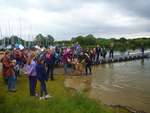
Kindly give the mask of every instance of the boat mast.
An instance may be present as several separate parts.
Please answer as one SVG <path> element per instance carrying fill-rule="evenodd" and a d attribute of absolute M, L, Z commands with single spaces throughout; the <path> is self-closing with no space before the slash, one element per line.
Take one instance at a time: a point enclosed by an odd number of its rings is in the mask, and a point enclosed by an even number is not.
<path fill-rule="evenodd" d="M 22 34 L 22 29 L 21 18 L 19 18 L 19 37 L 18 42 L 20 45 L 20 41 Z"/>
<path fill-rule="evenodd" d="M 8 23 L 8 44 L 9 46 L 9 41 L 11 45 L 11 42 L 9 40 L 11 37 L 10 24 L 9 20 Z"/>
<path fill-rule="evenodd" d="M 3 39 L 1 27 L 0 25 L 0 36 L 2 40 L 2 46 L 3 44 Z"/>

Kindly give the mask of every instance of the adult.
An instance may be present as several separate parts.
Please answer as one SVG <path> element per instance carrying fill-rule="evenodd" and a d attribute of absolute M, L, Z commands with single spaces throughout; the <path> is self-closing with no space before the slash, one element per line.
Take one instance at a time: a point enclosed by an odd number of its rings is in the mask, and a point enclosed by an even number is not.
<path fill-rule="evenodd" d="M 110 44 L 110 48 L 109 57 L 111 59 L 113 59 L 114 55 L 114 49 L 113 44 Z"/>
<path fill-rule="evenodd" d="M 96 62 L 97 64 L 101 61 L 100 60 L 101 49 L 99 45 L 97 45 L 96 48 Z"/>
<path fill-rule="evenodd" d="M 15 86 L 15 76 L 13 70 L 14 63 L 12 62 L 11 62 L 10 58 L 10 54 L 7 50 L 4 54 L 4 55 L 1 61 L 2 61 L 2 65 L 3 75 L 4 80 L 8 87 L 8 91 L 13 92 L 15 92 L 16 91 Z"/>
<path fill-rule="evenodd" d="M 107 52 L 106 48 L 104 46 L 102 49 L 102 55 L 104 59 L 105 59 Z"/>
<path fill-rule="evenodd" d="M 142 58 L 144 55 L 144 46 L 142 42 L 141 47 Z"/>
<path fill-rule="evenodd" d="M 92 65 L 90 57 L 88 53 L 84 53 L 85 61 L 85 69 L 86 75 L 91 74 L 92 74 L 92 72 L 91 65 Z M 89 69 L 89 74 L 88 72 Z"/>
<path fill-rule="evenodd" d="M 47 73 L 48 77 L 49 75 L 50 72 L 50 77 L 49 78 L 52 80 L 54 80 L 54 70 L 56 59 L 54 49 L 49 49 L 46 54 L 45 57 L 45 61 L 47 68 Z"/>
<path fill-rule="evenodd" d="M 64 67 L 64 74 L 68 74 L 68 66 L 71 60 L 70 50 L 67 48 L 66 47 L 63 51 L 61 59 L 63 63 Z"/>
<path fill-rule="evenodd" d="M 74 57 L 77 57 L 78 58 L 81 52 L 81 47 L 77 41 L 74 45 L 74 50 L 73 54 L 74 52 Z"/>

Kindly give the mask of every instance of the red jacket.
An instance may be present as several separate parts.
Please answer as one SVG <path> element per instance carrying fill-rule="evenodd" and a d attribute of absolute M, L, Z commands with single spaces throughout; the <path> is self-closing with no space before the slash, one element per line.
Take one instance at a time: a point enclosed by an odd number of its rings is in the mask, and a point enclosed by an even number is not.
<path fill-rule="evenodd" d="M 3 76 L 5 77 L 12 76 L 13 76 L 13 66 L 11 62 L 8 57 L 4 56 L 2 60 Z"/>

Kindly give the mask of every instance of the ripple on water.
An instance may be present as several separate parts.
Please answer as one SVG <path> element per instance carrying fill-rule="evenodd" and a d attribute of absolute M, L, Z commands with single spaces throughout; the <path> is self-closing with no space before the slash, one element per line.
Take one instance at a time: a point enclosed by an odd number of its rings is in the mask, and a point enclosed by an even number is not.
<path fill-rule="evenodd" d="M 97 97 L 100 97 L 104 103 L 118 104 L 130 106 L 136 109 L 143 110 L 147 112 L 150 112 L 150 87 L 149 89 L 150 83 L 150 60 L 138 60 L 140 61 L 126 62 L 118 63 L 101 65 L 95 69 L 96 72 L 94 73 L 93 80 L 93 88 L 96 92 Z"/>

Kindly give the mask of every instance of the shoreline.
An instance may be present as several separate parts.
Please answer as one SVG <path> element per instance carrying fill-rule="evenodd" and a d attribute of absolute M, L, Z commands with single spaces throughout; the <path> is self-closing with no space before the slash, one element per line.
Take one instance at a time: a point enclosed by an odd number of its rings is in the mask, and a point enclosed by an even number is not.
<path fill-rule="evenodd" d="M 142 110 L 137 110 L 133 108 L 128 106 L 122 106 L 122 105 L 108 105 L 109 106 L 114 108 L 122 108 L 128 110 L 129 112 L 131 112 L 131 113 L 148 113 Z M 106 104 L 107 105 L 107 104 Z"/>
<path fill-rule="evenodd" d="M 91 76 L 86 77 L 82 76 L 68 76 L 70 77 L 65 77 L 65 79 L 68 79 L 68 84 L 65 86 L 67 88 L 71 90 L 73 89 L 75 92 L 81 92 L 85 93 L 87 97 L 95 101 L 96 102 L 103 104 L 105 106 L 112 107 L 110 108 L 117 109 L 121 109 L 126 110 L 130 113 L 148 113 L 142 110 L 137 110 L 133 108 L 128 106 L 118 105 L 112 105 L 100 103 L 102 102 L 100 99 L 96 98 L 96 96 L 91 95 L 92 85 L 90 88 L 89 86 L 90 82 L 88 81 L 93 79 L 92 78 Z M 84 84 L 84 87 L 83 87 L 80 85 L 84 83 L 86 83 L 86 88 Z M 69 83 L 70 81 L 73 83 Z M 66 83 L 66 80 L 65 81 Z"/>

